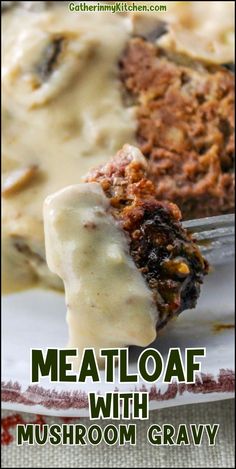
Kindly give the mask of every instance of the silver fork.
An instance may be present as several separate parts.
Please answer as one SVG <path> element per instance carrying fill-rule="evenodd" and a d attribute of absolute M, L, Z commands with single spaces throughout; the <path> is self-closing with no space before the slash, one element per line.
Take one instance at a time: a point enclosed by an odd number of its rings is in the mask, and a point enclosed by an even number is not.
<path fill-rule="evenodd" d="M 183 226 L 190 232 L 192 233 L 198 244 L 204 257 L 210 262 L 208 263 L 215 265 L 220 263 L 229 262 L 230 258 L 234 259 L 235 249 L 234 244 L 235 222 L 235 218 L 234 214 L 229 214 L 227 215 L 223 215 L 192 220 L 183 222 Z"/>

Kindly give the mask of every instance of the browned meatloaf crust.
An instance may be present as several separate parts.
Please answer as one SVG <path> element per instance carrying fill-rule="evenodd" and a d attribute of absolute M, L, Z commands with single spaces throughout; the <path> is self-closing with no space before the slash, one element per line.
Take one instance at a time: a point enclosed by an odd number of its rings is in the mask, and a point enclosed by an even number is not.
<path fill-rule="evenodd" d="M 137 160 L 133 157 L 131 145 L 125 145 L 108 164 L 92 171 L 87 178 L 87 182 L 99 182 L 110 201 L 111 208 L 113 216 L 117 219 L 129 237 L 130 253 L 135 263 L 147 282 L 153 293 L 153 297 L 161 317 L 156 328 L 160 328 L 171 318 L 187 308 L 194 308 L 200 292 L 200 285 L 208 269 L 207 262 L 203 259 L 197 246 L 180 224 L 181 213 L 175 204 L 157 200 L 158 189 L 148 178 L 145 159 Z"/>
<path fill-rule="evenodd" d="M 187 58 L 175 55 L 169 55 L 152 43 L 140 38 L 132 38 L 129 43 L 120 62 L 121 78 L 131 98 L 137 106 L 138 127 L 137 132 L 137 142 L 142 152 L 149 160 L 151 176 L 156 185 L 158 199 L 174 201 L 181 209 L 184 218 L 195 218 L 232 212 L 234 207 L 234 180 L 233 167 L 234 145 L 234 75 L 224 67 L 211 67 L 198 63 L 190 62 Z"/>

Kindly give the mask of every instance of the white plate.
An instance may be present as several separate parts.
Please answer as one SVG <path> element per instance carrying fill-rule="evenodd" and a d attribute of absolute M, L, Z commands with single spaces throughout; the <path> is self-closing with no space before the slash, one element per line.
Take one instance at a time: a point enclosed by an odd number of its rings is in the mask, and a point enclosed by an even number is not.
<path fill-rule="evenodd" d="M 2 301 L 3 320 L 2 401 L 3 408 L 42 414 L 46 415 L 71 416 L 88 416 L 87 393 L 91 391 L 98 391 L 102 393 L 117 389 L 131 391 L 133 385 L 83 383 L 77 383 L 51 384 L 45 377 L 39 386 L 30 386 L 30 348 L 63 347 L 67 344 L 67 329 L 65 321 L 65 308 L 63 295 L 39 290 L 33 290 L 26 292 L 5 296 Z M 230 398 L 234 397 L 234 330 L 231 326 L 234 322 L 234 306 L 233 302 L 234 278 L 233 264 L 218 266 L 216 271 L 209 275 L 202 289 L 202 294 L 196 309 L 182 313 L 178 319 L 166 327 L 152 346 L 156 348 L 166 357 L 170 347 L 180 347 L 183 354 L 186 347 L 206 347 L 206 358 L 202 359 L 202 373 L 194 385 L 172 384 L 167 386 L 158 381 L 155 386 L 144 384 L 150 395 L 150 409 Z M 130 371 L 136 372 L 137 357 L 142 349 L 133 346 L 130 355 Z M 135 389 L 143 389 L 144 383 L 140 382 Z"/>

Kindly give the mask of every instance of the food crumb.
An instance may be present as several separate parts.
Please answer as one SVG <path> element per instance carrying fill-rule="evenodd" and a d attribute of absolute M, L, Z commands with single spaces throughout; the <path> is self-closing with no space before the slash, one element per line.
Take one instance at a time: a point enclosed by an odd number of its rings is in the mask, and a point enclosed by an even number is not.
<path fill-rule="evenodd" d="M 214 333 L 215 332 L 221 332 L 228 329 L 233 329 L 235 328 L 235 324 L 232 324 L 228 323 L 230 324 L 219 323 L 215 323 L 213 326 Z"/>

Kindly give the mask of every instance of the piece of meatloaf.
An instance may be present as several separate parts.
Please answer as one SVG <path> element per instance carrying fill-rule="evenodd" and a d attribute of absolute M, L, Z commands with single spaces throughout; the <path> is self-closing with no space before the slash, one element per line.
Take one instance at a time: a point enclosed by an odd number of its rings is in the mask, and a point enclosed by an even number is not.
<path fill-rule="evenodd" d="M 147 170 L 148 165 L 140 151 L 136 148 L 126 144 L 109 163 L 91 171 L 87 177 L 86 182 L 99 182 L 109 200 L 112 214 L 119 223 L 128 236 L 130 253 L 137 267 L 144 277 L 151 290 L 160 315 L 157 325 L 158 329 L 165 325 L 170 319 L 186 309 L 195 307 L 200 291 L 200 285 L 208 269 L 208 264 L 203 258 L 196 244 L 180 223 L 181 215 L 180 211 L 176 205 L 172 203 L 158 200 L 158 189 L 149 178 Z"/>
<path fill-rule="evenodd" d="M 234 76 L 231 71 L 219 66 L 208 66 L 179 55 L 169 54 L 149 41 L 137 37 L 131 39 L 120 61 L 120 71 L 121 79 L 132 100 L 137 106 L 137 142 L 144 155 L 148 158 L 151 176 L 156 185 L 156 191 L 158 199 L 174 201 L 180 208 L 184 218 L 196 218 L 232 212 L 234 207 L 234 175 L 233 171 L 234 143 Z"/>

